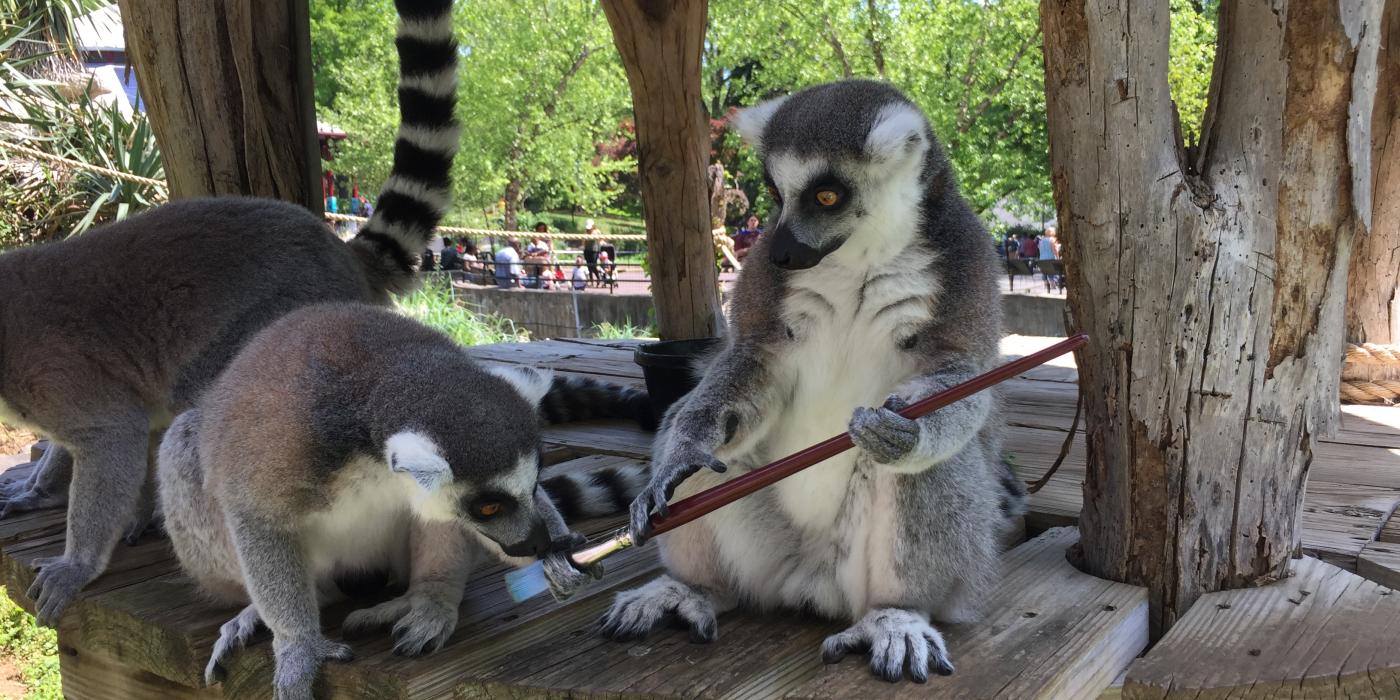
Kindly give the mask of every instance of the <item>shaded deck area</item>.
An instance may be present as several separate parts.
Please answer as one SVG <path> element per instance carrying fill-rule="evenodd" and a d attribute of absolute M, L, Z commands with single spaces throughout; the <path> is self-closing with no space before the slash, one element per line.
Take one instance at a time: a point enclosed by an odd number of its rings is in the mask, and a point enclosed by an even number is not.
<path fill-rule="evenodd" d="M 357 661 L 326 666 L 320 696 L 340 698 L 697 697 L 769 698 L 922 697 L 994 698 L 1197 697 L 1202 690 L 1221 689 L 1220 697 L 1309 696 L 1342 682 L 1353 697 L 1400 697 L 1394 671 L 1400 664 L 1400 598 L 1387 587 L 1400 584 L 1400 521 L 1386 526 L 1400 499 L 1400 408 L 1346 408 L 1341 432 L 1320 443 L 1305 502 L 1303 545 L 1306 553 L 1294 578 L 1263 589 L 1222 593 L 1201 602 L 1147 656 L 1146 591 L 1086 576 L 1066 564 L 1063 551 L 1074 542 L 1084 464 L 1082 446 L 1076 446 L 1058 475 L 1032 501 L 1028 541 L 1005 555 L 1005 575 L 981 624 L 945 627 L 958 673 L 923 684 L 888 684 L 871 677 L 864 660 L 853 657 L 829 667 L 819 661 L 819 642 L 842 624 L 737 611 L 721 617 L 718 643 L 691 645 L 684 630 L 662 631 L 639 643 L 616 643 L 595 638 L 588 630 L 617 589 L 639 584 L 659 571 L 653 550 L 630 551 L 609 561 L 607 578 L 562 606 L 542 597 L 514 606 L 504 590 L 501 567 L 481 571 L 470 583 L 459 626 L 443 652 L 414 660 L 393 656 L 385 634 L 351 641 Z M 220 626 L 237 610 L 208 606 L 182 578 L 166 540 L 150 534 L 135 546 L 120 545 L 109 571 L 64 615 L 59 636 L 65 692 L 69 698 L 270 698 L 272 660 L 266 632 L 236 657 L 227 682 L 203 688 L 202 670 Z M 1076 371 L 1067 357 L 1005 384 L 1008 453 L 1027 479 L 1038 477 L 1058 452 L 1074 412 Z M 471 352 L 486 362 L 525 364 L 641 384 L 627 342 L 548 341 L 476 348 Z M 546 431 L 550 471 L 585 469 L 649 456 L 650 435 L 620 424 L 579 424 Z M 60 508 L 0 521 L 0 563 L 9 593 L 23 606 L 35 559 L 60 554 L 64 544 L 64 513 Z M 1054 341 L 1012 336 L 1003 349 L 1021 355 Z M 326 633 L 338 639 L 347 604 L 324 612 Z M 589 521 L 580 530 L 601 533 L 616 522 Z"/>

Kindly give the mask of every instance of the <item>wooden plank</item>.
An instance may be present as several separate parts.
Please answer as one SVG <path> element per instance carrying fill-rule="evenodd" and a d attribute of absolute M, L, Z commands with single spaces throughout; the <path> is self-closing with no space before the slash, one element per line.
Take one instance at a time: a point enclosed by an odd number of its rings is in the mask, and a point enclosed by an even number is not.
<path fill-rule="evenodd" d="M 1363 548 L 1379 534 L 1381 527 L 1400 502 L 1400 490 L 1334 483 L 1313 479 L 1307 484 L 1301 517 L 1302 536 L 1304 552 L 1346 569 L 1354 571 Z"/>
<path fill-rule="evenodd" d="M 1392 513 L 1391 517 L 1386 521 L 1376 539 L 1382 542 L 1395 543 L 1400 544 L 1400 514 Z"/>
<path fill-rule="evenodd" d="M 642 430 L 634 424 L 624 421 L 589 421 L 545 427 L 542 432 L 542 438 L 546 445 L 573 449 L 580 454 L 600 454 L 620 456 L 638 460 L 650 459 L 654 434 Z"/>
<path fill-rule="evenodd" d="M 1365 578 L 1392 589 L 1400 590 L 1400 545 L 1392 543 L 1375 541 L 1366 544 L 1359 555 L 1357 561 L 1356 573 Z"/>
<path fill-rule="evenodd" d="M 549 340 L 524 343 L 489 345 L 468 348 L 467 352 L 478 359 L 540 367 L 546 367 L 608 377 L 641 378 L 641 368 L 632 361 L 631 352 L 620 349 Z"/>
<path fill-rule="evenodd" d="M 1163 700 L 1170 698 L 1395 697 L 1400 694 L 1400 599 L 1391 590 L 1314 558 L 1296 560 L 1293 577 L 1263 587 L 1205 594 L 1146 656 L 1129 666 L 1123 698 Z"/>
<path fill-rule="evenodd" d="M 224 697 L 219 688 L 194 688 L 176 683 L 125 665 L 96 651 L 79 650 L 69 647 L 59 654 L 63 696 L 68 700 L 110 700 L 114 698 L 140 698 L 144 700 L 211 700 Z"/>
<path fill-rule="evenodd" d="M 816 675 L 811 681 L 789 693 L 787 697 L 816 698 L 845 697 L 880 698 L 950 697 L 1054 699 L 1095 698 L 1146 648 L 1148 637 L 1147 596 L 1144 588 L 1098 579 L 1078 571 L 1065 560 L 1065 551 L 1079 539 L 1074 529 L 1062 528 L 1049 531 L 1006 555 L 1004 578 L 985 606 L 988 615 L 980 623 L 950 628 L 949 641 L 957 670 L 952 677 L 931 680 L 927 687 L 885 684 L 869 674 L 862 659 L 849 659 Z"/>
<path fill-rule="evenodd" d="M 952 677 L 932 679 L 928 685 L 886 683 L 871 676 L 867 660 L 853 657 L 831 667 L 821 662 L 818 651 L 825 636 L 841 629 L 842 624 L 793 614 L 763 615 L 740 612 L 721 616 L 719 641 L 705 645 L 691 644 L 684 630 L 659 630 L 643 641 L 619 644 L 588 635 L 592 614 L 553 620 L 553 635 L 533 636 L 460 683 L 458 698 L 556 696 L 769 698 L 774 697 L 921 697 L 1094 698 L 1145 647 L 1147 636 L 1147 594 L 1140 588 L 1099 580 L 1077 572 L 1064 559 L 1064 550 L 1076 540 L 1074 531 L 1057 530 L 1019 548 L 1006 556 L 1007 574 L 987 606 L 989 617 L 981 623 L 946 628 L 957 671 Z M 601 600 L 587 612 L 600 615 L 608 601 Z"/>

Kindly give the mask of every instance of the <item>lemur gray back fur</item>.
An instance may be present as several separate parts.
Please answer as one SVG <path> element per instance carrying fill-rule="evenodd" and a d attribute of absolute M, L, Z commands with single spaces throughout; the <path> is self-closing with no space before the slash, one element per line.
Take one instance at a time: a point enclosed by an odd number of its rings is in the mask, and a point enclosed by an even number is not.
<path fill-rule="evenodd" d="M 539 484 L 541 404 L 550 405 L 549 416 L 581 415 L 584 401 L 592 417 L 626 417 L 645 407 L 645 396 L 633 389 L 556 378 L 527 367 L 483 368 L 445 335 L 390 311 L 359 304 L 326 304 L 295 310 L 254 337 L 194 409 L 178 417 L 162 442 L 159 469 L 160 493 L 167 529 L 183 568 L 209 596 L 250 606 L 222 632 L 207 670 L 212 683 L 228 654 L 246 642 L 258 620 L 274 631 L 277 697 L 304 697 L 322 660 L 343 657 L 347 648 L 320 638 L 317 609 L 332 597 L 336 575 L 384 569 L 409 588 L 402 597 L 351 615 L 344 624 L 351 629 L 394 624 L 396 652 L 414 654 L 437 649 L 454 629 L 465 581 L 476 561 L 487 558 L 515 561 L 579 543 Z"/>
<path fill-rule="evenodd" d="M 730 333 L 696 389 L 666 413 L 654 451 L 651 481 L 631 508 L 634 538 L 645 539 L 649 518 L 670 499 L 691 494 L 847 429 L 857 447 L 664 536 L 661 553 L 670 575 L 619 596 L 600 628 L 615 639 L 637 637 L 668 614 L 679 616 L 700 640 L 714 639 L 716 614 L 736 604 L 817 612 L 853 624 L 823 645 L 829 661 L 853 650 L 870 650 L 872 670 L 887 679 L 953 672 L 947 648 L 929 620 L 968 621 L 994 580 L 1001 543 L 1024 500 L 1024 491 L 1001 460 L 995 397 L 987 391 L 914 421 L 898 415 L 899 407 L 974 376 L 994 365 L 999 356 L 1001 306 L 992 241 L 958 191 L 952 171 L 922 112 L 892 86 L 867 80 L 818 86 L 738 112 L 732 123 L 759 150 L 776 205 L 737 282 L 730 308 Z"/>
<path fill-rule="evenodd" d="M 392 169 L 371 222 L 347 245 L 336 238 L 323 221 L 298 206 L 269 200 L 229 197 L 174 202 L 73 239 L 0 255 L 0 413 L 49 437 L 74 458 L 66 554 L 45 563 L 31 590 L 40 622 L 52 625 L 76 592 L 102 572 L 124 526 L 138 532 L 149 518 L 150 502 L 142 502 L 152 441 L 176 413 L 189 407 L 252 335 L 292 309 L 328 300 L 382 302 L 414 285 L 414 262 L 448 204 L 450 164 L 457 148 L 458 126 L 454 118 L 457 51 L 451 32 L 451 0 L 399 0 L 400 124 Z M 0 488 L 7 513 L 64 502 L 67 470 L 56 467 L 37 474 L 34 481 Z"/>

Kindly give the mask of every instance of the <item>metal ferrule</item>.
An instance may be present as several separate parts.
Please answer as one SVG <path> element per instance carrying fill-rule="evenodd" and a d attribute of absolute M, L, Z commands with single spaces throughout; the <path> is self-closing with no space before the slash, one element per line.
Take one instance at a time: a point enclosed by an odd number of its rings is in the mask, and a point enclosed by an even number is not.
<path fill-rule="evenodd" d="M 616 532 L 611 536 L 604 540 L 572 553 L 570 557 L 574 564 L 581 569 L 586 569 L 596 564 L 609 556 L 633 546 L 632 538 L 629 530 L 625 528 Z"/>

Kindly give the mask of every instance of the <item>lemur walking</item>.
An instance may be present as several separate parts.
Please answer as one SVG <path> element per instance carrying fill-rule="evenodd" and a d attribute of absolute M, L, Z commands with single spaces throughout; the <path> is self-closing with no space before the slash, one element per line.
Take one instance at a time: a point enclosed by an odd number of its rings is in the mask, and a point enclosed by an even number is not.
<path fill-rule="evenodd" d="M 205 672 L 211 684 L 228 654 L 245 643 L 261 619 L 273 633 L 277 698 L 310 698 L 313 679 L 324 659 L 349 659 L 350 647 L 322 637 L 318 608 L 336 595 L 335 577 L 363 570 L 389 571 L 408 589 L 401 597 L 351 614 L 343 623 L 347 630 L 392 625 L 395 653 L 417 654 L 438 649 L 455 628 L 466 581 L 474 566 L 485 560 L 524 561 L 583 541 L 570 533 L 551 497 L 540 483 L 540 421 L 579 416 L 649 419 L 651 408 L 644 392 L 524 368 L 484 370 L 448 337 L 391 311 L 360 304 L 326 304 L 295 310 L 254 337 L 194 408 L 177 417 L 161 444 L 158 475 L 165 525 L 184 570 L 214 599 L 248 606 L 224 627 Z M 587 480 L 553 479 L 565 512 L 580 512 L 598 499 Z M 618 471 L 604 480 L 640 481 Z"/>
<path fill-rule="evenodd" d="M 667 413 L 655 443 L 651 482 L 632 506 L 632 532 L 646 533 L 648 518 L 671 498 L 689 495 L 724 481 L 726 474 L 751 469 L 848 429 L 857 447 L 660 538 L 667 575 L 620 595 L 600 623 L 602 633 L 621 639 L 643 635 L 665 615 L 679 616 L 702 642 L 716 638 L 716 615 L 736 605 L 807 610 L 850 622 L 850 628 L 826 639 L 821 652 L 829 663 L 852 651 L 869 651 L 872 671 L 887 679 L 926 680 L 930 666 L 941 675 L 954 671 L 944 640 L 929 618 L 952 622 L 971 619 L 995 576 L 1001 538 L 1023 508 L 1025 491 L 1000 458 L 994 397 L 984 392 L 914 421 L 897 415 L 897 408 L 989 369 L 998 359 L 1001 315 L 994 254 L 985 230 L 958 191 L 953 172 L 923 113 L 895 88 L 875 81 L 846 81 L 815 87 L 740 111 L 732 123 L 760 151 L 776 210 L 735 286 L 729 336 L 697 388 Z"/>
<path fill-rule="evenodd" d="M 449 169 L 458 146 L 459 128 L 454 117 L 457 51 L 450 24 L 451 0 L 397 0 L 400 121 L 391 171 L 369 223 L 347 244 L 337 239 L 323 221 L 302 208 L 273 200 L 227 197 L 174 202 L 70 240 L 0 255 L 0 416 L 49 436 L 59 449 L 50 450 L 29 481 L 12 486 L 5 495 L 5 513 L 60 504 L 70 497 L 65 554 L 43 562 L 30 592 L 40 622 L 52 626 L 77 592 L 103 571 L 124 528 L 145 529 L 152 503 L 148 466 L 159 435 L 173 416 L 189 408 L 250 337 L 287 312 L 312 303 L 333 300 L 384 303 L 415 286 L 414 264 L 450 201 Z"/>

